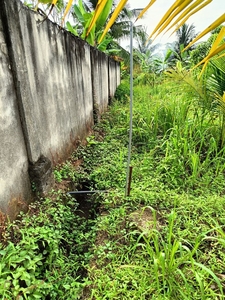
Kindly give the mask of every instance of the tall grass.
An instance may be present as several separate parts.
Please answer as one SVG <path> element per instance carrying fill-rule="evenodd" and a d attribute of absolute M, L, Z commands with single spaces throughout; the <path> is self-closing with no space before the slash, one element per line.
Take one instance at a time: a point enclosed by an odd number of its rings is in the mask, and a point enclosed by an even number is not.
<path fill-rule="evenodd" d="M 164 221 L 164 224 L 160 224 L 155 210 L 150 207 L 145 207 L 142 209 L 151 209 L 153 217 L 153 223 L 150 229 L 142 232 L 131 226 L 129 230 L 122 229 L 124 232 L 118 233 L 122 226 L 119 209 L 112 211 L 110 215 L 104 217 L 100 224 L 101 231 L 108 229 L 108 238 L 111 242 L 105 242 L 101 245 L 96 245 L 96 260 L 100 267 L 89 269 L 90 277 L 93 281 L 91 296 L 89 299 L 183 299 L 193 300 L 202 299 L 224 299 L 223 284 L 217 274 L 208 266 L 204 262 L 202 251 L 202 247 L 212 230 L 205 231 L 200 233 L 191 241 L 182 238 L 177 234 L 176 223 L 179 218 L 174 209 L 169 213 Z M 224 235 L 222 239 L 215 239 L 224 245 Z M 114 223 L 108 223 L 114 215 Z M 117 231 L 110 230 L 117 227 Z M 217 231 L 221 230 L 219 225 Z M 126 213 L 123 209 L 123 215 Z"/>
<path fill-rule="evenodd" d="M 154 169 L 158 175 L 162 183 L 170 188 L 181 188 L 197 190 L 202 187 L 209 188 L 223 192 L 224 187 L 223 180 L 223 174 L 225 170 L 224 148 L 222 139 L 224 130 L 223 122 L 221 122 L 223 111 L 214 105 L 213 99 L 190 78 L 187 82 L 172 80 L 167 78 L 161 79 L 158 84 L 149 87 L 143 86 L 135 86 L 134 93 L 133 136 L 133 155 L 145 153 L 145 162 L 148 161 L 149 169 Z M 125 95 L 125 101 L 121 102 L 115 102 L 111 110 L 110 125 L 113 132 L 127 145 L 127 131 L 129 127 L 128 99 Z"/>
<path fill-rule="evenodd" d="M 187 241 L 178 240 L 174 234 L 174 223 L 176 219 L 176 214 L 173 210 L 168 216 L 168 224 L 165 231 L 157 229 L 156 214 L 153 209 L 154 221 L 154 229 L 147 233 L 143 232 L 140 236 L 143 240 L 142 247 L 149 256 L 149 259 L 152 260 L 152 264 L 149 270 L 154 272 L 155 284 L 155 293 L 159 295 L 163 295 L 169 299 L 194 299 L 199 294 L 201 295 L 201 299 L 207 299 L 208 296 L 217 295 L 210 288 L 206 289 L 207 281 L 211 282 L 215 282 L 222 296 L 223 294 L 223 288 L 218 278 L 210 269 L 196 261 L 197 253 L 202 240 L 203 240 L 204 234 L 196 237 L 193 246 Z M 141 246 L 140 242 L 137 246 Z"/>
<path fill-rule="evenodd" d="M 128 141 L 129 115 L 129 103 L 127 98 L 121 102 L 115 100 L 104 122 L 104 127 L 107 133 L 104 141 L 95 144 L 86 158 L 86 164 L 89 165 L 90 159 L 95 157 L 96 153 L 101 153 L 100 159 L 91 172 L 91 177 L 101 188 L 105 186 L 110 189 L 110 193 L 106 195 L 102 207 L 103 214 L 98 218 L 99 235 L 97 242 L 93 245 L 94 259 L 88 267 L 90 281 L 88 299 L 164 299 L 190 300 L 215 299 L 224 299 L 225 282 L 224 277 L 224 229 L 225 219 L 224 215 L 225 203 L 223 194 L 225 186 L 224 175 L 224 150 L 220 142 L 221 127 L 218 113 L 214 114 L 208 108 L 204 107 L 202 97 L 189 85 L 160 79 L 161 83 L 150 87 L 136 86 L 134 90 L 133 139 L 132 156 L 133 175 L 130 198 L 124 198 L 126 158 Z M 148 225 L 146 230 L 130 217 L 133 212 Z M 146 210 L 150 211 L 150 219 L 143 217 Z"/>
<path fill-rule="evenodd" d="M 157 168 L 162 177 L 172 177 L 178 180 L 172 180 L 171 184 L 176 186 L 185 181 L 190 186 L 194 186 L 200 182 L 208 187 L 210 182 L 207 178 L 221 174 L 224 170 L 224 149 L 221 145 L 221 133 L 222 129 L 218 111 L 214 112 L 202 105 L 202 99 L 192 86 L 179 82 L 179 83 L 168 80 L 155 89 L 154 87 L 148 90 L 143 89 L 143 87 L 136 87 L 135 110 L 134 116 L 133 143 L 137 151 L 146 152 L 154 150 L 156 160 L 160 159 L 160 166 Z"/>

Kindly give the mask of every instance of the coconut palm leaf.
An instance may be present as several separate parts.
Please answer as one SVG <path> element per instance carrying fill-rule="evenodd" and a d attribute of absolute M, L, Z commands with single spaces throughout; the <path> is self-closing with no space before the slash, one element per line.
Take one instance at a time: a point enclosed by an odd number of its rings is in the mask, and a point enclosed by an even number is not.
<path fill-rule="evenodd" d="M 136 21 L 142 17 L 145 13 L 156 1 L 157 0 L 151 0 L 149 4 L 142 10 L 136 20 Z"/>
<path fill-rule="evenodd" d="M 175 48 L 174 50 L 178 53 L 180 53 L 180 46 L 183 45 L 184 49 L 196 36 L 195 27 L 193 24 L 189 25 L 185 23 L 176 31 L 176 34 L 177 40 L 174 47 Z"/>
<path fill-rule="evenodd" d="M 202 9 L 205 6 L 209 4 L 213 0 L 176 0 L 164 15 L 152 33 L 149 37 L 150 38 L 157 33 L 157 35 L 161 33 L 168 28 L 170 29 L 174 26 L 180 22 L 179 26 L 182 26 L 190 16 Z M 120 0 L 104 30 L 99 42 L 101 42 L 107 33 L 114 23 L 123 8 L 128 0 Z M 87 36 L 88 36 L 99 17 L 104 8 L 108 1 L 102 0 L 88 0 L 85 2 L 96 4 L 98 8 L 96 11 L 91 23 L 89 24 L 90 28 L 87 28 Z M 225 21 L 225 12 L 220 17 L 201 33 L 186 47 L 183 51 L 187 49 L 193 45 L 197 41 L 202 37 L 217 27 Z M 147 6 L 145 7 L 137 18 L 138 19 L 143 16 L 148 9 L 157 1 L 155 0 L 151 0 Z M 66 7 L 63 17 L 63 22 L 71 7 L 74 0 L 69 0 Z M 48 4 L 51 3 L 53 8 L 59 0 L 39 0 L 39 2 L 43 2 Z M 222 46 L 211 52 L 211 57 L 217 54 L 225 49 L 225 46 Z M 169 24 L 173 21 L 172 25 L 169 27 Z M 174 20 L 178 15 L 178 17 L 175 21 Z"/>
<path fill-rule="evenodd" d="M 184 51 L 190 47 L 195 43 L 201 38 L 211 31 L 216 28 L 224 22 L 225 22 L 225 13 L 223 14 L 215 21 L 201 33 L 184 49 Z"/>
<path fill-rule="evenodd" d="M 106 0 L 100 0 L 102 1 L 98 1 L 97 6 L 89 27 L 86 34 L 86 38 L 88 36 L 91 30 L 95 25 L 100 15 L 103 14 L 104 10 L 104 9 L 106 6 L 107 2 L 110 3 L 109 9 L 110 10 L 112 5 L 112 1 Z M 108 17 L 109 12 L 109 10 L 107 14 L 107 15 L 105 19 L 105 22 L 107 17 Z"/>
<path fill-rule="evenodd" d="M 175 17 L 180 14 L 180 12 L 184 10 L 193 0 L 186 0 L 174 10 L 164 22 L 164 23 L 160 29 L 159 30 L 157 34 L 158 35 L 165 30 Z M 178 22 L 180 19 L 181 18 L 178 18 Z"/>
<path fill-rule="evenodd" d="M 224 38 L 225 34 L 225 27 L 223 26 L 220 31 L 217 37 L 212 45 L 212 46 L 207 56 L 194 67 L 195 68 L 204 63 L 204 65 L 200 75 L 201 76 L 205 69 L 210 59 L 211 58 L 224 50 L 225 50 L 225 44 L 220 45 Z M 221 57 L 224 56 L 224 52 L 221 56 Z"/>
<path fill-rule="evenodd" d="M 209 90 L 214 93 L 218 94 L 222 97 L 225 91 L 225 57 L 219 58 L 218 57 L 210 61 L 210 68 L 209 72 L 211 73 L 207 79 L 206 85 L 207 85 L 208 90 Z"/>
<path fill-rule="evenodd" d="M 176 26 L 176 27 L 172 33 L 171 32 L 171 36 L 178 28 L 177 29 L 177 24 L 179 24 L 179 28 L 180 27 L 189 19 L 192 14 L 194 14 L 213 1 L 214 0 L 208 0 L 205 2 L 204 2 L 205 0 L 198 0 L 198 4 L 199 6 L 195 8 L 195 3 L 194 3 L 186 8 L 183 12 L 179 17 L 179 18 L 175 20 L 173 24 L 167 29 L 166 33 L 168 31 L 175 26 Z M 179 23 L 177 23 L 181 20 L 183 20 Z M 202 3 L 203 2 L 205 3 Z M 199 5 L 200 4 L 202 5 Z"/>
<path fill-rule="evenodd" d="M 105 28 L 101 37 L 100 38 L 99 43 L 101 43 L 101 42 L 115 21 L 121 11 L 127 2 L 129 0 L 121 0 L 116 8 L 113 13 L 110 19 Z"/>
<path fill-rule="evenodd" d="M 188 17 L 190 17 L 191 16 L 202 8 L 202 6 L 198 6 L 203 2 L 198 0 L 196 0 L 190 7 L 189 4 L 194 0 L 184 0 L 180 1 L 178 0 L 174 2 L 174 3 L 165 14 L 159 22 L 155 29 L 153 31 L 149 38 L 152 38 L 156 33 L 156 36 L 163 32 L 169 25 L 174 18 L 180 13 L 186 9 L 186 10 L 186 13 L 188 8 L 189 10 L 190 8 Z M 176 25 L 182 19 L 183 15 L 182 13 L 181 15 L 176 21 Z M 211 2 L 207 0 L 206 1 L 204 6 L 209 4 Z M 183 21 L 181 24 L 185 23 Z M 187 19 L 186 17 L 185 22 Z"/>
<path fill-rule="evenodd" d="M 72 5 L 73 1 L 74 0 L 69 0 L 68 2 L 65 10 L 64 13 L 62 20 L 62 25 L 64 22 L 65 18 L 69 11 Z M 53 0 L 53 3 L 55 1 L 56 3 L 57 0 Z"/>
<path fill-rule="evenodd" d="M 164 15 L 161 20 L 160 20 L 158 24 L 155 28 L 152 33 L 149 37 L 149 39 L 153 37 L 153 36 L 156 32 L 159 28 L 160 30 L 160 28 L 173 12 L 173 11 L 177 9 L 182 2 L 182 0 L 177 0 L 169 9 Z"/>

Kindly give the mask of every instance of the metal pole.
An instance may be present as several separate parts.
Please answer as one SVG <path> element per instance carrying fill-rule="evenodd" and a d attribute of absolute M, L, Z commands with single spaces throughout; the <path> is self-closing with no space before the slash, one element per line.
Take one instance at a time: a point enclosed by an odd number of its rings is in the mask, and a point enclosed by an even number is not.
<path fill-rule="evenodd" d="M 134 23 L 130 22 L 130 115 L 129 132 L 129 136 L 128 155 L 127 168 L 126 181 L 125 196 L 129 195 L 128 194 L 128 186 L 130 186 L 129 180 L 130 166 L 131 157 L 132 139 L 132 127 L 133 109 L 133 24 Z"/>
<path fill-rule="evenodd" d="M 127 195 L 129 198 L 130 194 L 131 188 L 132 175 L 132 171 L 133 167 L 131 165 L 129 168 L 129 178 L 127 191 Z"/>

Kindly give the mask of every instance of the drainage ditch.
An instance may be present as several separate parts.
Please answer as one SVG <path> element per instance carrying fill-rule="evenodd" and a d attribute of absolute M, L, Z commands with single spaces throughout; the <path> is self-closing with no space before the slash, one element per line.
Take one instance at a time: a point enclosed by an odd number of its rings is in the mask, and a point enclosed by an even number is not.
<path fill-rule="evenodd" d="M 102 201 L 102 195 L 108 191 L 104 190 L 90 190 L 88 183 L 80 183 L 79 186 L 80 190 L 67 192 L 67 196 L 68 195 L 74 199 L 74 205 L 78 205 L 75 213 L 78 217 L 80 219 L 79 223 L 82 223 L 80 227 L 80 235 L 87 238 L 82 241 L 82 245 L 79 245 L 79 242 L 77 242 L 77 248 L 76 253 L 79 258 L 77 260 L 81 260 L 79 269 L 76 275 L 80 277 L 79 281 L 82 282 L 88 275 L 87 269 L 82 266 L 83 259 L 86 260 L 90 253 L 91 248 L 93 243 L 96 238 L 96 226 L 97 218 L 100 212 L 100 208 Z M 89 260 L 85 262 L 89 264 Z M 77 238 L 79 239 L 79 235 Z"/>
<path fill-rule="evenodd" d="M 78 191 L 71 191 L 67 193 L 77 201 L 78 207 L 77 214 L 81 217 L 85 218 L 87 220 L 91 219 L 95 219 L 96 215 L 98 215 L 99 211 L 100 202 L 98 198 L 100 198 L 95 196 L 97 195 L 108 192 L 105 190 L 82 190 Z"/>

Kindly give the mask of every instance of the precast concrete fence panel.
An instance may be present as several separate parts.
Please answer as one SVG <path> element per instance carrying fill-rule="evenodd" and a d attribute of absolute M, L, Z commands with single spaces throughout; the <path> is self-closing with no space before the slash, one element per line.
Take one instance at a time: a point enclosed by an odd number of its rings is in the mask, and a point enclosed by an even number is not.
<path fill-rule="evenodd" d="M 26 7 L 18 0 L 0 0 L 0 139 L 1 143 L 0 156 L 0 210 L 12 218 L 32 199 L 32 188 L 38 190 L 42 195 L 46 193 L 53 183 L 52 167 L 56 164 L 65 160 L 75 148 L 80 141 L 84 140 L 90 131 L 94 123 L 97 109 L 97 122 L 102 113 L 106 111 L 108 104 L 120 82 L 120 65 L 103 53 L 98 51 L 82 40 L 74 36 L 49 20 L 44 21 L 44 17 Z"/>

